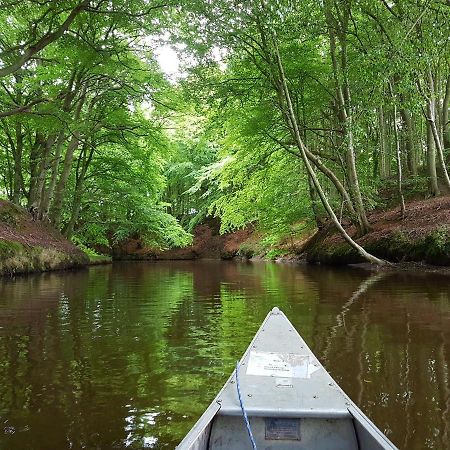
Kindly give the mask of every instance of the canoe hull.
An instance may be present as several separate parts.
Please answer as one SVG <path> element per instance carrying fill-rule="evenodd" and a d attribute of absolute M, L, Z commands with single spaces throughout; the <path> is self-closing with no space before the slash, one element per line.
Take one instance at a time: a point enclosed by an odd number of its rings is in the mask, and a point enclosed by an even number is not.
<path fill-rule="evenodd" d="M 350 449 L 374 450 L 397 449 L 348 397 L 326 371 L 283 313 L 275 307 L 268 315 L 239 363 L 239 373 L 241 397 L 258 450 L 335 450 Z M 252 448 L 237 391 L 235 370 L 215 399 L 176 449 L 180 450 L 243 450 Z"/>

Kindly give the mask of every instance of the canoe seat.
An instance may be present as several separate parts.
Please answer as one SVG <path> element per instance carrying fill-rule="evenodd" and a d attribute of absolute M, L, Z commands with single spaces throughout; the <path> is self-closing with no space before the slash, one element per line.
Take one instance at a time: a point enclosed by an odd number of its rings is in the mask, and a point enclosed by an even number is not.
<path fill-rule="evenodd" d="M 322 419 L 318 418 L 284 419 L 278 418 L 274 419 L 261 417 L 249 417 L 252 432 L 259 450 L 355 450 L 359 448 L 352 419 Z M 248 450 L 252 448 L 242 416 L 232 416 L 218 415 L 213 421 L 208 450 Z"/>

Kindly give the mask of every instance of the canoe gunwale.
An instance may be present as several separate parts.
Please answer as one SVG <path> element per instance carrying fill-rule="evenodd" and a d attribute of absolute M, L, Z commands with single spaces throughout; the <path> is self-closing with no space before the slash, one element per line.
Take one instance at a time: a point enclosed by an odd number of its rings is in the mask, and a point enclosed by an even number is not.
<path fill-rule="evenodd" d="M 390 449 L 398 449 L 376 426 L 354 403 L 353 405 L 349 407 L 349 412 L 353 418 L 354 422 L 358 423 L 360 425 L 368 432 L 370 436 L 376 440 L 379 445 L 383 448 Z"/>
<path fill-rule="evenodd" d="M 211 403 L 207 409 L 198 420 L 190 431 L 175 449 L 188 449 L 192 447 L 196 442 L 201 434 L 204 432 L 207 427 L 211 425 L 214 418 L 219 411 L 221 407 L 220 403 L 215 400 Z"/>

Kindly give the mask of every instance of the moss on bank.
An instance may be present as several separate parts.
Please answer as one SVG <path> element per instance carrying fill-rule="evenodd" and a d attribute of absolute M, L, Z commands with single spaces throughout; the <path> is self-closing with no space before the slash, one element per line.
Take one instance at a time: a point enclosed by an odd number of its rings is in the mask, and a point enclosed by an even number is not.
<path fill-rule="evenodd" d="M 29 246 L 16 241 L 10 241 L 0 240 L 0 275 L 13 275 L 21 273 L 26 273 L 65 269 L 85 266 L 88 262 L 87 256 L 82 254 L 75 255 L 66 253 L 52 248 L 46 248 L 35 246 Z"/>
<path fill-rule="evenodd" d="M 415 229 L 395 230 L 381 237 L 377 237 L 369 235 L 359 241 L 365 249 L 377 257 L 396 263 L 401 262 L 423 262 L 430 265 L 445 266 L 450 265 L 450 227 L 445 224 L 430 230 L 419 232 Z M 363 258 L 352 248 L 347 243 L 331 238 L 329 232 L 320 232 L 318 237 L 306 250 L 307 262 L 338 265 L 345 264 L 354 264 L 364 262 Z"/>
<path fill-rule="evenodd" d="M 89 265 L 99 265 L 108 264 L 112 263 L 112 257 L 104 255 L 88 255 L 89 259 Z"/>
<path fill-rule="evenodd" d="M 73 242 L 77 247 L 80 250 L 86 254 L 89 260 L 88 265 L 99 265 L 108 264 L 112 263 L 112 257 L 99 253 L 90 247 L 87 246 L 78 240 L 74 238 Z"/>

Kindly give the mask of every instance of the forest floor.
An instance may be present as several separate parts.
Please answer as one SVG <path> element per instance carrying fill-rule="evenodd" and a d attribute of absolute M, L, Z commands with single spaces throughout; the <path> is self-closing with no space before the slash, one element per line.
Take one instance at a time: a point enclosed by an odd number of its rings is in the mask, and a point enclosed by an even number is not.
<path fill-rule="evenodd" d="M 88 256 L 49 225 L 39 221 L 35 221 L 27 211 L 7 201 L 0 200 L 0 275 L 6 275 L 81 267 L 88 265 L 90 261 Z"/>

